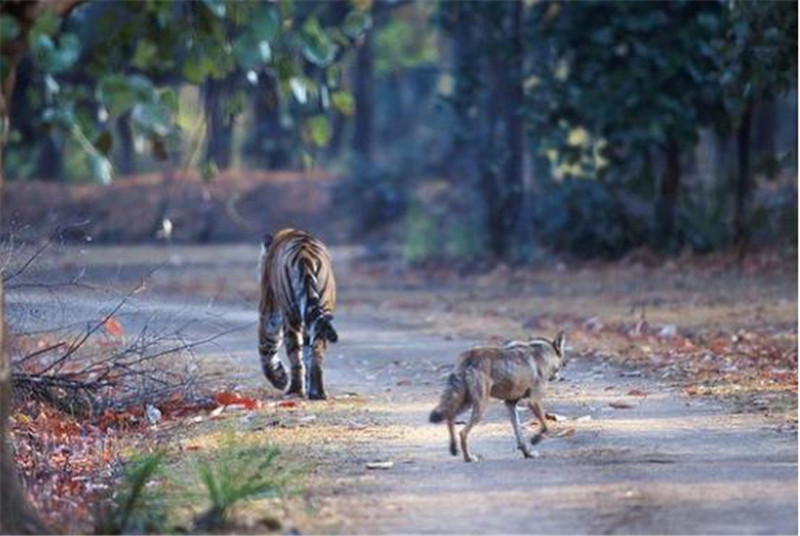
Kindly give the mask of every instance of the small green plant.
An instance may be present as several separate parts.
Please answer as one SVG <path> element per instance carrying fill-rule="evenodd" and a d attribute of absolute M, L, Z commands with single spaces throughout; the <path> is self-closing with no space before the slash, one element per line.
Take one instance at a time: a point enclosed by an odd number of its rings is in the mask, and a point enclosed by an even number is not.
<path fill-rule="evenodd" d="M 279 450 L 272 446 L 252 446 L 244 448 L 236 446 L 233 438 L 229 437 L 212 462 L 208 460 L 201 462 L 199 466 L 199 476 L 208 493 L 211 504 L 207 511 L 197 517 L 194 530 L 205 531 L 220 530 L 226 525 L 233 507 L 241 502 L 258 498 L 273 497 L 284 494 L 292 474 L 277 466 Z"/>
<path fill-rule="evenodd" d="M 108 510 L 99 516 L 96 525 L 96 534 L 105 534 L 155 533 L 164 532 L 166 528 L 167 515 L 166 504 L 163 495 L 159 490 L 147 485 L 158 476 L 165 457 L 159 453 L 137 457 L 130 461 L 126 468 L 122 483 L 119 493 L 114 497 Z"/>

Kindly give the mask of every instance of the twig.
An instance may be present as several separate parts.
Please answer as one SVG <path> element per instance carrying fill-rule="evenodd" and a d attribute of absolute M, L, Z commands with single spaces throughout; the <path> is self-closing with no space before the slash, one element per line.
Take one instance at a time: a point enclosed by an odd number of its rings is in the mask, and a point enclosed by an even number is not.
<path fill-rule="evenodd" d="M 18 277 L 24 273 L 38 257 L 42 255 L 52 242 L 52 241 L 49 237 L 43 245 L 38 248 L 23 264 L 19 269 L 8 275 L 3 275 L 3 282 L 4 284 Z"/>

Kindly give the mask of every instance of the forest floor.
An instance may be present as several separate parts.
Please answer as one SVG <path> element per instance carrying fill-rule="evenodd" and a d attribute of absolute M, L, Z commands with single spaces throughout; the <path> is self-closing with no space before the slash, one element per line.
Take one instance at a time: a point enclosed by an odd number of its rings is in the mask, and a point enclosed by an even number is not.
<path fill-rule="evenodd" d="M 213 456 L 226 436 L 241 444 L 275 443 L 291 465 L 301 468 L 298 496 L 254 501 L 237 510 L 238 531 L 262 532 L 275 525 L 305 533 L 797 533 L 797 264 L 780 256 L 753 258 L 738 270 L 722 258 L 686 259 L 650 266 L 648 262 L 546 266 L 514 270 L 503 266 L 483 275 L 413 270 L 392 258 L 367 262 L 360 247 L 333 249 L 340 291 L 336 323 L 342 341 L 328 349 L 325 368 L 330 401 L 312 402 L 281 398 L 263 379 L 255 349 L 256 249 L 249 246 L 176 247 L 61 247 L 45 253 L 8 292 L 11 328 L 31 330 L 61 313 L 72 320 L 95 317 L 156 266 L 142 290 L 116 316 L 126 332 L 135 333 L 143 326 L 183 326 L 187 340 L 236 329 L 194 351 L 203 368 L 216 373 L 219 386 L 262 400 L 255 411 L 229 408 L 176 422 L 165 420 L 147 432 L 168 455 L 169 473 L 186 477 L 198 456 Z M 426 422 L 445 377 L 460 352 L 476 344 L 534 334 L 553 335 L 561 328 L 567 329 L 569 357 L 563 380 L 552 385 L 545 403 L 549 412 L 564 417 L 552 423 L 550 437 L 537 446 L 539 458 L 525 460 L 518 454 L 502 403 L 495 403 L 471 436 L 473 449 L 484 459 L 474 465 L 448 455 L 446 428 Z M 68 285 L 53 294 L 53 287 L 25 286 L 24 281 L 69 282 L 77 277 L 92 289 Z M 183 515 L 196 514 L 197 506 L 189 503 Z"/>

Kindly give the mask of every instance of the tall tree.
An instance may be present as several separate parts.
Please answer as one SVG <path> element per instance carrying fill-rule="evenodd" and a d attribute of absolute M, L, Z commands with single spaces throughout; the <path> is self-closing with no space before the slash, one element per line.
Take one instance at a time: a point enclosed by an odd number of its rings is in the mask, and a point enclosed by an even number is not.
<path fill-rule="evenodd" d="M 699 129 L 720 115 L 721 103 L 712 83 L 718 57 L 712 46 L 724 18 L 725 6 L 719 2 L 581 3 L 544 2 L 536 5 L 534 23 L 552 52 L 549 63 L 533 66 L 539 102 L 547 102 L 547 109 L 538 111 L 537 125 L 553 151 L 555 164 L 563 166 L 568 175 L 590 177 L 626 186 L 643 178 L 649 183 L 638 186 L 639 191 L 650 192 L 654 200 L 654 243 L 664 249 L 673 251 L 681 245 L 683 236 L 675 220 L 682 184 L 681 160 L 697 142 Z M 659 177 L 647 177 L 653 151 L 664 164 Z"/>
<path fill-rule="evenodd" d="M 718 73 L 719 83 L 724 92 L 728 123 L 727 128 L 735 128 L 738 150 L 737 169 L 734 192 L 734 242 L 742 256 L 748 246 L 748 210 L 753 188 L 752 161 L 753 130 L 756 110 L 759 104 L 771 102 L 797 83 L 797 33 L 798 5 L 793 2 L 751 2 L 735 0 L 731 4 L 726 30 L 718 46 L 721 59 Z"/>
<path fill-rule="evenodd" d="M 8 426 L 12 397 L 12 369 L 5 336 L 5 307 L 2 269 L 0 272 L 0 476 L 0 532 L 8 534 L 41 534 L 47 532 L 47 528 L 27 500 L 22 490 L 16 468 L 13 461 Z M 0 96 L 0 219 L 2 219 L 5 176 L 4 166 L 5 150 L 11 125 L 9 105 L 12 100 L 16 82 L 16 68 L 28 52 L 28 37 L 31 29 L 39 18 L 51 14 L 59 18 L 65 17 L 80 2 L 63 0 L 51 2 L 19 1 L 3 2 L 0 6 L 0 17 L 3 27 L 2 44 L 0 48 L 3 65 Z"/>
<path fill-rule="evenodd" d="M 523 160 L 525 137 L 523 108 L 524 20 L 524 3 L 518 2 L 476 3 L 455 2 L 442 5 L 441 21 L 444 29 L 453 37 L 454 53 L 455 88 L 450 99 L 458 124 L 453 150 L 458 168 L 453 170 L 458 175 L 471 173 L 470 168 L 477 169 L 477 186 L 484 204 L 487 246 L 497 258 L 513 259 L 517 250 L 517 237 L 523 191 Z"/>
<path fill-rule="evenodd" d="M 352 143 L 353 151 L 363 164 L 367 165 L 371 164 L 373 157 L 373 142 L 374 132 L 373 115 L 374 97 L 372 91 L 374 83 L 373 76 L 373 36 L 374 30 L 367 30 L 357 48 L 354 72 L 354 95 L 356 103 L 354 135 Z"/>

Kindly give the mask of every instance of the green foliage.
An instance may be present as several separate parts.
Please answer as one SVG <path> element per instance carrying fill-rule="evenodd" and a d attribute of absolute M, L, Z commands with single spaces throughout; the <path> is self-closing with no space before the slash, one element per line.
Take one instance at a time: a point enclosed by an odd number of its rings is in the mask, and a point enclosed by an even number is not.
<path fill-rule="evenodd" d="M 355 111 L 356 102 L 353 96 L 350 92 L 344 91 L 335 91 L 331 97 L 333 105 L 339 112 L 346 116 L 352 116 Z"/>
<path fill-rule="evenodd" d="M 284 106 L 280 113 L 297 115 L 306 136 L 296 135 L 318 148 L 332 137 L 326 119 L 315 117 L 331 109 L 331 91 L 335 93 L 334 107 L 347 115 L 355 106 L 349 94 L 337 88 L 341 76 L 328 76 L 353 38 L 357 39 L 371 26 L 370 12 L 354 8 L 339 28 L 322 25 L 324 10 L 308 9 L 304 3 L 288 1 L 279 4 L 222 0 L 182 3 L 150 2 L 86 3 L 63 21 L 51 10 L 44 10 L 27 33 L 32 58 L 44 84 L 34 88 L 44 95 L 37 110 L 48 124 L 62 128 L 82 140 L 96 140 L 105 131 L 104 143 L 116 132 L 104 123 L 129 113 L 136 134 L 150 140 L 158 160 L 167 152 L 159 149 L 174 145 L 181 133 L 175 124 L 179 101 L 173 87 L 182 83 L 201 85 L 210 78 L 232 80 L 231 94 L 225 96 L 225 114 L 233 118 L 246 110 L 249 71 L 259 75 L 254 80 L 276 77 L 284 97 L 293 95 L 298 106 Z M 90 166 L 103 181 L 110 179 L 106 150 L 80 141 Z M 21 32 L 19 21 L 4 14 L 2 20 L 3 40 Z M 99 119 L 79 110 L 90 110 L 99 105 L 108 118 Z M 104 27 L 115 31 L 96 31 Z"/>
<path fill-rule="evenodd" d="M 213 463 L 209 460 L 201 462 L 198 471 L 199 477 L 207 492 L 211 505 L 197 520 L 197 528 L 203 530 L 218 530 L 224 527 L 234 506 L 242 502 L 259 498 L 275 497 L 284 494 L 292 474 L 278 468 L 277 464 L 279 453 L 278 448 L 261 446 L 241 448 L 236 445 L 233 437 L 228 437 L 220 450 L 215 453 Z"/>
<path fill-rule="evenodd" d="M 3 14 L 0 17 L 0 43 L 6 43 L 16 38 L 19 34 L 20 30 L 19 25 L 13 17 Z"/>
<path fill-rule="evenodd" d="M 372 27 L 372 18 L 370 14 L 363 10 L 355 9 L 348 14 L 344 22 L 343 29 L 345 34 L 353 39 L 357 39 Z"/>
<path fill-rule="evenodd" d="M 546 2 L 536 6 L 530 30 L 543 39 L 549 49 L 535 65 L 528 86 L 528 116 L 537 132 L 541 132 L 540 147 L 553 151 L 555 163 L 567 165 L 568 176 L 606 176 L 623 182 L 640 176 L 650 150 L 664 148 L 672 138 L 683 148 L 696 144 L 699 128 L 712 120 L 722 107 L 713 85 L 717 56 L 711 44 L 725 15 L 724 5 L 716 2 L 665 2 L 657 4 L 630 2 L 565 4 Z M 602 144 L 598 153 L 604 165 L 594 165 L 598 148 L 596 144 L 570 144 L 570 135 L 576 129 L 587 130 L 590 139 Z M 592 164 L 575 168 L 576 161 Z"/>
<path fill-rule="evenodd" d="M 439 57 L 434 34 L 420 28 L 420 22 L 401 19 L 395 19 L 384 25 L 376 35 L 376 57 L 375 68 L 378 73 L 386 73 L 416 68 L 422 66 L 435 64 Z"/>
<path fill-rule="evenodd" d="M 136 457 L 127 464 L 122 482 L 110 508 L 99 517 L 96 528 L 97 534 L 129 534 L 162 533 L 166 531 L 167 515 L 167 505 L 164 495 L 155 487 L 149 485 L 161 475 L 164 458 L 162 454 Z"/>
<path fill-rule="evenodd" d="M 772 99 L 789 89 L 797 81 L 797 31 L 798 7 L 796 2 L 750 2 L 737 0 L 731 2 L 727 22 L 719 39 L 715 41 L 715 51 L 719 56 L 719 67 L 716 80 L 722 89 L 728 113 L 729 124 L 722 124 L 723 129 L 737 126 L 748 103 L 761 99 Z"/>
<path fill-rule="evenodd" d="M 325 116 L 316 116 L 306 120 L 306 133 L 312 144 L 318 147 L 323 147 L 327 145 L 330 140 L 332 134 L 330 122 Z"/>
<path fill-rule="evenodd" d="M 305 21 L 300 34 L 301 48 L 303 54 L 308 61 L 320 67 L 327 67 L 333 60 L 338 48 L 329 35 L 322 28 L 317 18 L 312 16 Z"/>
<path fill-rule="evenodd" d="M 403 221 L 404 227 L 403 255 L 411 263 L 440 262 L 459 262 L 475 260 L 485 255 L 485 240 L 480 212 L 471 207 L 463 192 L 444 181 L 433 180 L 416 190 L 414 197 Z"/>
<path fill-rule="evenodd" d="M 77 36 L 69 33 L 61 36 L 57 45 L 49 34 L 42 33 L 32 42 L 31 51 L 34 62 L 44 71 L 51 74 L 56 74 L 61 73 L 71 68 L 77 61 L 80 55 L 80 43 Z"/>

